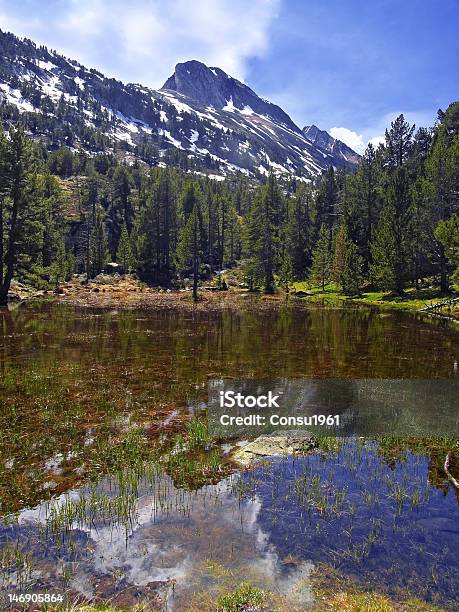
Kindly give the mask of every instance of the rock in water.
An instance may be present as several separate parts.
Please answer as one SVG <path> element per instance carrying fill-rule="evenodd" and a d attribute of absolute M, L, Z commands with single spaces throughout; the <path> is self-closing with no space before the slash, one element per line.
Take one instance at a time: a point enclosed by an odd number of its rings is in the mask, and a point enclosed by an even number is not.
<path fill-rule="evenodd" d="M 260 436 L 256 439 L 237 451 L 233 456 L 234 460 L 243 465 L 247 465 L 256 459 L 271 456 L 302 454 L 318 448 L 318 441 L 311 432 L 296 430 L 280 430 L 267 435 Z"/>

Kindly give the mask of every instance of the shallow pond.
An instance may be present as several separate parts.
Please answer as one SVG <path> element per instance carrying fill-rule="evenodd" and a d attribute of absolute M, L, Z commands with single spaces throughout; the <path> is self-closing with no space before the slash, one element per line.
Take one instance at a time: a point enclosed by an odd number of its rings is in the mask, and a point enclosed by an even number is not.
<path fill-rule="evenodd" d="M 247 580 L 275 593 L 282 605 L 291 610 L 307 608 L 314 598 L 310 575 L 314 568 L 333 568 L 356 583 L 388 592 L 394 598 L 410 593 L 453 610 L 459 602 L 457 563 L 459 510 L 457 497 L 441 469 L 444 456 L 435 457 L 426 450 L 382 452 L 372 444 L 350 440 L 328 453 L 271 461 L 249 472 L 226 472 L 197 484 L 183 483 L 159 461 L 153 461 L 128 438 L 135 425 L 153 442 L 160 432 L 172 435 L 183 428 L 183 417 L 204 407 L 208 379 L 219 377 L 410 378 L 454 378 L 458 376 L 459 331 L 443 321 L 429 321 L 402 313 L 385 313 L 364 309 L 284 309 L 279 311 L 206 313 L 97 311 L 45 304 L 18 308 L 0 315 L 0 444 L 1 588 L 4 595 L 19 590 L 66 593 L 72 601 L 81 597 L 107 599 L 129 606 L 145 597 L 166 599 L 173 610 L 204 609 L 223 591 Z"/>
<path fill-rule="evenodd" d="M 290 610 L 305 610 L 313 601 L 309 576 L 314 567 L 333 568 L 368 588 L 383 590 L 395 598 L 401 593 L 410 593 L 454 611 L 459 598 L 457 571 L 459 500 L 449 487 L 436 487 L 427 480 L 428 460 L 424 456 L 408 452 L 396 462 L 388 462 L 373 444 L 359 444 L 350 439 L 332 454 L 272 460 L 251 471 L 235 475 L 191 493 L 175 487 L 170 478 L 155 466 L 147 467 L 139 479 L 105 478 L 92 487 L 70 492 L 35 508 L 22 511 L 15 520 L 0 530 L 0 542 L 18 542 L 20 550 L 29 551 L 29 575 L 23 577 L 24 583 L 34 582 L 34 591 L 66 593 L 73 602 L 79 597 L 115 599 L 116 603 L 131 606 L 155 592 L 161 593 L 172 610 L 199 609 L 226 589 L 236 587 L 243 579 L 275 593 Z M 8 592 L 19 577 L 12 572 L 4 578 L 3 589 Z"/>

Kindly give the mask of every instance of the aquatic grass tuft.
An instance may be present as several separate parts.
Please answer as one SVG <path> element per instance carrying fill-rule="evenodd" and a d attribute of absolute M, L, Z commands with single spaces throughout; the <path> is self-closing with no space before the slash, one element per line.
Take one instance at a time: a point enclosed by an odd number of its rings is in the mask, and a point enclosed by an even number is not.
<path fill-rule="evenodd" d="M 240 585 L 235 591 L 224 594 L 217 600 L 217 612 L 242 612 L 245 610 L 250 610 L 254 611 L 261 610 L 264 603 L 267 597 L 267 593 L 258 588 L 253 586 L 249 583 L 245 582 Z"/>
<path fill-rule="evenodd" d="M 205 448 L 209 441 L 209 437 L 207 425 L 202 419 L 197 417 L 193 417 L 191 421 L 187 424 L 186 428 L 188 436 L 188 442 L 190 450 L 202 449 Z"/>
<path fill-rule="evenodd" d="M 24 552 L 17 541 L 13 543 L 7 538 L 5 545 L 0 550 L 0 587 L 5 588 L 13 577 L 15 585 L 18 589 L 23 589 L 29 582 L 32 576 L 32 558 L 30 552 Z"/>

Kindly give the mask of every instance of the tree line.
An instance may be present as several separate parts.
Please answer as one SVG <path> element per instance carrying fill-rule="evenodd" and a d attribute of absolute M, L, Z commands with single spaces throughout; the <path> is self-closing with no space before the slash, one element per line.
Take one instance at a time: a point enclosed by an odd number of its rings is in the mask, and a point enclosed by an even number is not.
<path fill-rule="evenodd" d="M 13 277 L 40 286 L 56 286 L 76 273 L 91 279 L 105 270 L 108 262 L 116 262 L 125 273 L 134 272 L 147 283 L 173 287 L 189 280 L 196 298 L 199 282 L 226 268 L 239 267 L 249 289 L 273 292 L 278 285 L 288 290 L 292 281 L 308 279 L 323 287 L 332 280 L 344 294 L 354 295 L 370 288 L 402 294 L 407 286 L 420 287 L 425 278 L 438 284 L 440 292 L 447 292 L 459 265 L 459 103 L 452 104 L 445 113 L 440 111 L 433 129 L 415 129 L 401 114 L 386 131 L 385 142 L 376 149 L 369 144 L 355 173 L 351 174 L 330 168 L 312 184 L 271 174 L 261 183 L 240 174 L 219 181 L 171 167 L 150 167 L 139 161 L 127 166 L 108 153 L 91 156 L 64 148 L 50 153 L 31 140 L 20 126 L 0 135 L 0 303 L 4 303 Z"/>

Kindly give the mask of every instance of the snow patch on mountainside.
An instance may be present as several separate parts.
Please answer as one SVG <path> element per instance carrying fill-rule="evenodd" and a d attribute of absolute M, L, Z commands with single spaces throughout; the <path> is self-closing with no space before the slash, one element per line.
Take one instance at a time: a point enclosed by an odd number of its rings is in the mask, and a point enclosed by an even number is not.
<path fill-rule="evenodd" d="M 22 97 L 20 91 L 12 88 L 8 85 L 0 82 L 0 88 L 6 100 L 10 103 L 16 106 L 20 112 L 30 112 L 34 111 L 33 105 Z"/>
<path fill-rule="evenodd" d="M 221 109 L 227 112 L 234 112 L 235 108 L 232 97 L 230 97 L 223 109 Z"/>

